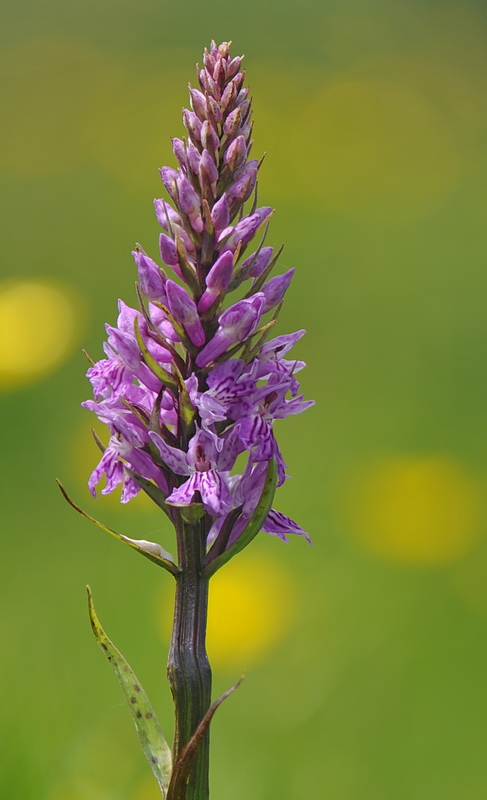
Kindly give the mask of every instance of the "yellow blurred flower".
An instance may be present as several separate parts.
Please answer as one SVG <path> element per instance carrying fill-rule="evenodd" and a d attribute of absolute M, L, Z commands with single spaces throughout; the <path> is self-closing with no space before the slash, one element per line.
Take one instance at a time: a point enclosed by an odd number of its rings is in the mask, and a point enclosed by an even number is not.
<path fill-rule="evenodd" d="M 482 508 L 480 489 L 474 477 L 470 475 L 467 469 L 451 457 L 430 455 L 420 456 L 393 456 L 367 466 L 343 488 L 340 512 L 354 539 L 374 554 L 393 561 L 414 565 L 433 565 L 451 562 L 469 552 L 479 539 Z"/>
<path fill-rule="evenodd" d="M 82 306 L 81 299 L 72 288 L 47 279 L 37 278 L 20 280 L 6 280 L 0 283 L 0 389 L 7 389 L 34 382 L 55 370 L 68 357 L 78 337 L 81 324 L 80 310 Z"/>

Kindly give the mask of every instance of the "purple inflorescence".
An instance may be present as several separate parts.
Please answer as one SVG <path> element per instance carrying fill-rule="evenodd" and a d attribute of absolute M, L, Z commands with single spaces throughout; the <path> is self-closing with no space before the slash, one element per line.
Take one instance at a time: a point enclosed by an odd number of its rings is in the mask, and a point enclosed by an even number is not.
<path fill-rule="evenodd" d="M 171 201 L 155 199 L 155 213 L 163 231 L 159 240 L 160 257 L 169 274 L 138 246 L 133 254 L 138 273 L 139 311 L 120 303 L 117 327 L 107 326 L 106 357 L 87 370 L 95 398 L 82 404 L 110 428 L 110 440 L 88 483 L 92 494 L 104 474 L 106 478 L 105 495 L 122 483 L 122 502 L 128 502 L 148 479 L 172 507 L 202 506 L 208 517 L 209 545 L 226 523 L 231 526 L 227 547 L 236 541 L 259 503 L 269 461 L 276 460 L 279 486 L 286 480 L 285 465 L 273 432 L 273 420 L 300 413 L 313 404 L 300 395 L 296 374 L 305 364 L 284 357 L 305 331 L 270 338 L 271 330 L 294 271 L 268 278 L 277 258 L 272 247 L 263 246 L 272 208 L 257 206 L 256 182 L 259 162 L 248 158 L 251 145 L 251 106 L 239 57 L 231 58 L 228 45 L 212 43 L 198 72 L 199 89 L 190 88 L 191 109 L 182 112 L 187 138 L 173 140 L 173 150 L 180 168 L 162 167 L 160 176 Z M 271 509 L 261 529 L 286 540 L 287 534 L 307 535 L 293 520 Z M 240 289 L 240 299 L 228 300 L 234 290 Z"/>

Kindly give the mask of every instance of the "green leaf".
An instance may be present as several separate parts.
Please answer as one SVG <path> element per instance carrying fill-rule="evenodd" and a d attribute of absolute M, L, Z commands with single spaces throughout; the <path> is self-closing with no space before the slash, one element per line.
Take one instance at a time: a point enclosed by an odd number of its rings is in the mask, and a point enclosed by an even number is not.
<path fill-rule="evenodd" d="M 178 384 L 179 382 L 178 401 L 178 412 L 179 418 L 185 432 L 188 433 L 194 429 L 193 425 L 196 414 L 196 410 L 191 401 L 182 375 L 177 370 Z"/>
<path fill-rule="evenodd" d="M 171 751 L 164 737 L 159 723 L 147 696 L 136 676 L 123 656 L 107 636 L 98 620 L 94 606 L 90 587 L 87 585 L 89 612 L 91 624 L 96 640 L 108 659 L 116 675 L 128 704 L 142 748 L 165 799 L 171 777 L 172 765 Z"/>
<path fill-rule="evenodd" d="M 211 548 L 207 556 L 207 563 L 204 572 L 208 577 L 215 573 L 218 569 L 226 563 L 235 555 L 246 547 L 255 537 L 259 533 L 267 515 L 271 508 L 277 484 L 277 466 L 274 458 L 272 458 L 268 465 L 266 477 L 260 498 L 258 503 L 244 530 L 233 544 L 226 550 L 212 559 L 212 551 Z"/>
<path fill-rule="evenodd" d="M 236 684 L 226 691 L 214 702 L 201 721 L 196 730 L 182 750 L 172 772 L 169 786 L 167 794 L 167 800 L 185 800 L 187 786 L 194 760 L 202 740 L 209 726 L 213 716 L 217 709 L 225 699 L 239 687 L 244 677 L 244 674 Z"/>
<path fill-rule="evenodd" d="M 127 537 L 115 531 L 97 520 L 77 506 L 69 496 L 59 480 L 56 481 L 66 501 L 80 514 L 98 527 L 134 549 L 142 555 L 158 565 L 163 567 L 168 571 L 175 576 L 179 574 L 179 569 L 174 562 L 172 556 L 157 543 L 144 540 L 138 540 Z"/>

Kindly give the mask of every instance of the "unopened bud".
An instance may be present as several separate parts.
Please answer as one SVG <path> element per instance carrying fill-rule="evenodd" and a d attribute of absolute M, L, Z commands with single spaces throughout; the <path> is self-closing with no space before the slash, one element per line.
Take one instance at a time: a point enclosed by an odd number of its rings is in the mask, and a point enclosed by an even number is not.
<path fill-rule="evenodd" d="M 265 305 L 263 311 L 264 314 L 281 302 L 289 286 L 295 270 L 291 269 L 284 274 L 275 276 L 265 283 L 261 290 L 265 297 Z"/>
<path fill-rule="evenodd" d="M 194 302 L 188 295 L 184 288 L 170 280 L 166 281 L 166 291 L 169 309 L 172 315 L 176 321 L 182 324 L 192 343 L 196 346 L 200 346 L 204 344 L 205 340 L 205 335 L 198 315 L 198 311 Z"/>
<path fill-rule="evenodd" d="M 136 250 L 132 252 L 138 271 L 139 282 L 142 293 L 150 300 L 163 302 L 165 298 L 165 291 L 164 287 L 165 279 L 158 265 L 148 256 L 139 250 Z"/>
<path fill-rule="evenodd" d="M 230 113 L 225 122 L 223 127 L 224 133 L 230 136 L 234 136 L 239 126 L 241 119 L 241 111 L 239 107 L 237 107 Z"/>
<path fill-rule="evenodd" d="M 203 122 L 207 115 L 207 106 L 205 97 L 203 93 L 193 88 L 189 87 L 190 94 L 192 107 L 197 116 Z"/>
<path fill-rule="evenodd" d="M 226 194 L 223 194 L 221 198 L 215 203 L 211 211 L 211 218 L 216 234 L 220 234 L 228 225 L 229 221 L 229 211 L 228 202 Z"/>

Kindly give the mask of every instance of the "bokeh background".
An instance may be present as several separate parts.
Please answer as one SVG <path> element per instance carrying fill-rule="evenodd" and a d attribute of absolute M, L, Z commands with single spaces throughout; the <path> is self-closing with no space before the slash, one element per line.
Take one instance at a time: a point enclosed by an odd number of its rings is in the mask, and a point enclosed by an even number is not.
<path fill-rule="evenodd" d="M 133 302 L 134 266 L 129 252 L 137 240 L 154 255 L 158 232 L 151 201 L 162 193 L 157 168 L 173 162 L 169 137 L 183 133 L 179 115 L 203 47 L 211 38 L 234 41 L 235 53 L 244 52 L 254 104 L 256 154 L 268 153 L 260 178 L 260 200 L 277 208 L 268 242 L 286 245 L 281 264 L 297 269 L 278 330 L 309 329 L 296 352 L 309 363 L 301 382 L 317 407 L 281 426 L 278 433 L 292 479 L 279 493 L 278 506 L 310 531 L 314 545 L 295 539 L 287 546 L 264 534 L 215 580 L 211 598 L 210 647 L 217 694 L 248 668 L 246 682 L 218 713 L 213 724 L 212 799 L 299 800 L 484 800 L 487 792 L 487 738 L 486 341 L 487 17 L 485 3 L 424 0 L 282 0 L 278 3 L 130 0 L 2 0 L 0 72 L 0 148 L 2 247 L 0 294 L 1 477 L 2 513 L 0 660 L 2 703 L 0 798 L 7 800 L 156 800 L 158 795 L 115 680 L 90 634 L 84 586 L 91 583 L 100 618 L 145 685 L 170 737 L 172 709 L 164 674 L 171 606 L 171 579 L 82 519 L 64 503 L 53 481 L 57 475 L 85 509 L 127 535 L 158 540 L 171 549 L 173 535 L 159 513 L 141 500 L 122 508 L 116 498 L 91 499 L 85 482 L 99 455 L 88 431 L 93 421 L 79 403 L 90 395 L 81 348 L 100 358 L 105 321 L 115 321 L 117 297 Z"/>

